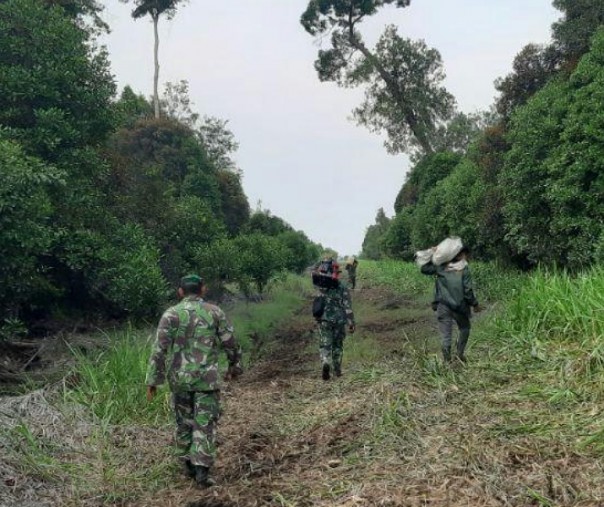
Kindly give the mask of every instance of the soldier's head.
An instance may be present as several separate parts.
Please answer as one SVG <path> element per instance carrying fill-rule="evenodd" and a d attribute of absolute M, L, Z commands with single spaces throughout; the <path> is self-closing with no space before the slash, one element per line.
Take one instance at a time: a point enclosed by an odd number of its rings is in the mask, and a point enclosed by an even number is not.
<path fill-rule="evenodd" d="M 453 261 L 457 262 L 458 261 L 465 260 L 469 260 L 470 254 L 470 248 L 464 245 Z"/>
<path fill-rule="evenodd" d="M 200 276 L 193 274 L 181 278 L 178 290 L 178 293 L 181 298 L 184 297 L 194 295 L 203 295 L 205 288 L 203 280 Z"/>

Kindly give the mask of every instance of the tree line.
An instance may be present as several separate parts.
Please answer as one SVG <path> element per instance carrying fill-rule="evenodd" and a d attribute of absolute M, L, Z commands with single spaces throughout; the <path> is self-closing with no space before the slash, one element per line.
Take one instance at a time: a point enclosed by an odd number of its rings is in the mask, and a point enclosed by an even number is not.
<path fill-rule="evenodd" d="M 412 166 L 394 204 L 396 214 L 391 220 L 380 208 L 374 224 L 368 227 L 363 245 L 363 256 L 374 259 L 389 257 L 411 260 L 415 251 L 434 245 L 447 235 L 460 235 L 479 258 L 504 260 L 526 268 L 540 263 L 576 269 L 604 260 L 604 143 L 602 138 L 604 111 L 604 4 L 598 0 L 554 0 L 553 4 L 563 15 L 552 27 L 552 42 L 546 45 L 528 44 L 514 59 L 512 72 L 495 83 L 499 95 L 489 112 L 469 115 L 457 110 L 454 98 L 443 86 L 444 73 L 439 52 L 422 41 L 413 41 L 400 35 L 397 27 L 388 26 L 373 49 L 364 44 L 360 28 L 362 21 L 385 7 L 412 8 L 411 0 L 311 0 L 300 22 L 312 36 L 330 36 L 327 49 L 321 49 L 315 64 L 320 80 L 334 81 L 343 86 L 363 86 L 366 100 L 353 112 L 358 123 L 384 135 L 389 152 L 410 154 Z"/>
<path fill-rule="evenodd" d="M 1 0 L 0 5 L 0 173 L 3 181 L 0 191 L 0 322 L 7 324 L 73 315 L 120 318 L 153 315 L 172 293 L 172 287 L 181 275 L 194 271 L 203 275 L 216 290 L 228 282 L 237 282 L 244 291 L 263 290 L 270 279 L 283 270 L 301 271 L 319 256 L 319 246 L 278 217 L 261 208 L 252 212 L 241 184 L 241 172 L 232 158 L 238 145 L 224 120 L 202 117 L 192 111 L 186 83 L 168 84 L 160 103 L 161 115 L 156 117 L 156 105 L 127 86 L 118 96 L 106 51 L 96 43 L 95 34 L 107 28 L 100 16 L 101 7 L 93 0 Z"/>

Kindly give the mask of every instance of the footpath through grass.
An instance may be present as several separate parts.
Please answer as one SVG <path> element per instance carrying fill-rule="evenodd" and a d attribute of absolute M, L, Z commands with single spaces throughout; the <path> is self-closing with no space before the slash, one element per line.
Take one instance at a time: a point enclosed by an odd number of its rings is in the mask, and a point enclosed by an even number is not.
<path fill-rule="evenodd" d="M 528 276 L 487 265 L 473 264 L 477 295 L 487 308 L 474 321 L 466 365 L 442 366 L 434 315 L 429 306 L 433 283 L 412 265 L 393 262 L 362 262 L 353 298 L 358 327 L 356 335 L 345 339 L 344 377 L 327 382 L 321 381 L 316 338 L 310 314 L 310 291 L 306 281 L 290 278 L 265 304 L 238 304 L 229 311 L 247 350 L 258 350 L 243 379 L 224 390 L 224 414 L 219 430 L 221 443 L 215 474 L 217 487 L 200 492 L 181 476 L 170 453 L 172 424 L 166 391 L 152 406 L 146 404 L 142 387 L 149 331 L 128 330 L 101 358 L 81 358 L 81 368 L 63 390 L 40 392 L 0 406 L 0 422 L 8 428 L 0 437 L 0 474 L 13 473 L 14 483 L 0 483 L 0 494 L 26 501 L 28 495 L 40 505 L 108 505 L 158 507 L 313 506 L 604 506 L 604 414 L 601 409 L 604 366 L 602 355 L 604 274 L 597 269 L 579 277 L 541 272 Z"/>
<path fill-rule="evenodd" d="M 143 497 L 171 486 L 179 475 L 179 470 L 170 452 L 173 424 L 168 390 L 164 387 L 152 403 L 146 402 L 144 380 L 155 328 L 127 328 L 122 331 L 91 338 L 107 345 L 97 349 L 73 349 L 77 365 L 62 382 L 33 392 L 25 396 L 0 398 L 0 506 L 29 505 L 33 506 L 58 505 L 80 506 L 136 504 Z M 297 309 L 309 294 L 310 282 L 291 276 L 274 283 L 264 301 L 253 303 L 241 300 L 224 306 L 236 330 L 237 337 L 244 351 L 247 369 L 260 351 L 266 353 L 271 333 Z"/>

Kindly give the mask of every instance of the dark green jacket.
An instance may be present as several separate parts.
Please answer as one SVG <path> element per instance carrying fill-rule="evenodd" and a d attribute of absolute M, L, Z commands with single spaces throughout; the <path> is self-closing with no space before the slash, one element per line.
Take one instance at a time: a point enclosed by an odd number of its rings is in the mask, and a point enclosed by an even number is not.
<path fill-rule="evenodd" d="M 446 271 L 446 265 L 436 266 L 430 262 L 421 267 L 421 273 L 428 275 L 432 275 L 436 276 L 434 302 L 437 303 L 442 303 L 454 311 L 466 314 L 470 314 L 470 308 L 479 304 L 474 294 L 472 280 L 469 268 L 467 266 L 461 271 Z"/>

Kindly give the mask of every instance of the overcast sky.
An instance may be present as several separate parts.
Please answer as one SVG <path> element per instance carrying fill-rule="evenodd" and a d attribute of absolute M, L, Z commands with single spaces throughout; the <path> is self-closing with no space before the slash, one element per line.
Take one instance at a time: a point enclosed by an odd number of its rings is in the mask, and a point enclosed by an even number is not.
<path fill-rule="evenodd" d="M 407 157 L 387 155 L 380 138 L 350 121 L 350 112 L 362 99 L 362 90 L 339 89 L 334 83 L 320 83 L 313 68 L 318 47 L 312 37 L 305 32 L 298 21 L 309 0 L 191 0 L 180 8 L 173 20 L 160 19 L 160 83 L 187 80 L 197 112 L 226 119 L 240 144 L 236 159 L 243 172 L 243 184 L 253 209 L 261 200 L 262 206 L 305 232 L 313 240 L 335 249 L 341 254 L 359 253 L 367 226 L 373 223 L 378 208 L 383 207 L 388 215 L 393 215 L 393 203 L 408 170 Z M 397 25 L 401 34 L 413 38 L 421 38 L 441 52 L 447 74 L 446 87 L 456 97 L 461 111 L 468 112 L 489 108 L 495 95 L 493 80 L 510 72 L 513 56 L 528 42 L 545 43 L 550 39 L 550 24 L 560 16 L 547 0 L 412 0 L 410 8 L 386 8 L 360 26 L 366 41 L 373 44 L 388 23 Z M 109 50 L 112 68 L 120 89 L 126 84 L 149 96 L 152 91 L 153 63 L 153 41 L 152 24 L 146 19 L 134 21 L 130 16 L 131 6 L 109 0 L 104 17 L 113 31 L 102 40 Z"/>

